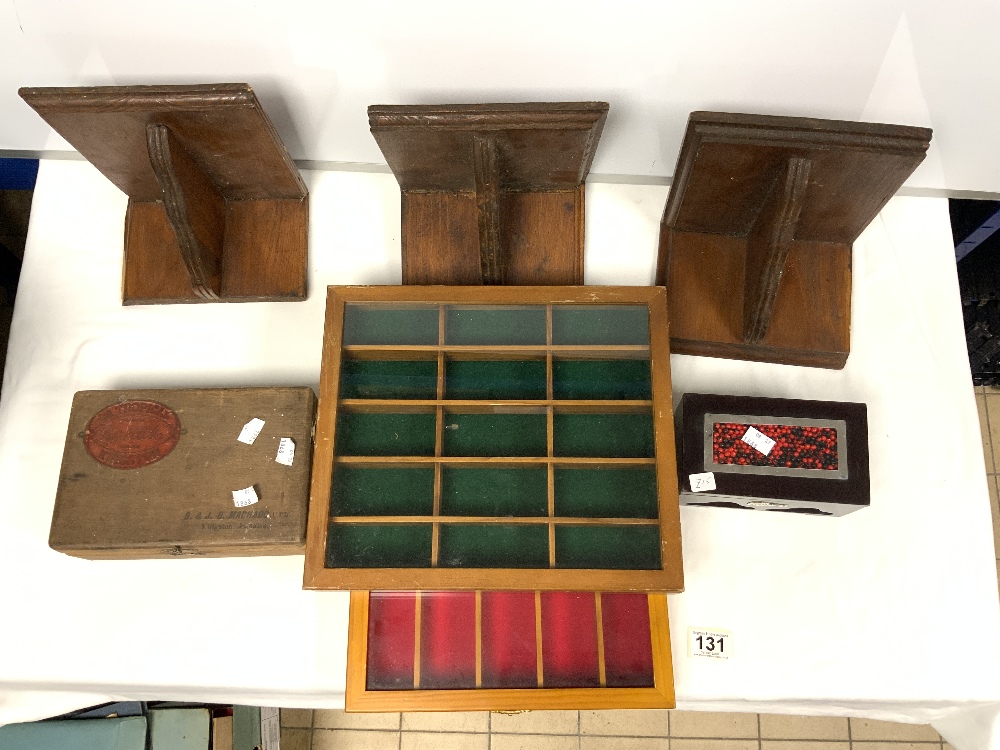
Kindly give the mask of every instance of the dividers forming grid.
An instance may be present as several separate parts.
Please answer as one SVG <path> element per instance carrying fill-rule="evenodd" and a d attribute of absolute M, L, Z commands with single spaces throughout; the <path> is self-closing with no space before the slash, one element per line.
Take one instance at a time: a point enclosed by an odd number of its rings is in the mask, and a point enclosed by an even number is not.
<path fill-rule="evenodd" d="M 331 498 L 331 533 L 338 524 L 431 524 L 430 567 L 441 565 L 442 525 L 540 525 L 547 528 L 548 567 L 659 568 L 659 514 L 656 510 L 651 392 L 644 398 L 558 398 L 554 371 L 564 360 L 639 361 L 650 364 L 648 317 L 646 305 L 474 305 L 437 304 L 437 342 L 416 344 L 360 343 L 364 335 L 351 336 L 349 318 L 369 310 L 390 309 L 399 312 L 429 306 L 398 302 L 392 305 L 348 303 L 345 313 L 343 363 L 353 360 L 436 360 L 436 392 L 434 398 L 340 398 L 339 411 L 343 414 L 434 413 L 434 455 L 353 455 L 337 450 L 334 472 L 342 468 L 433 468 L 433 501 L 430 515 L 336 515 L 337 498 Z M 448 469 L 483 468 L 545 468 L 546 474 L 546 515 L 445 515 L 442 511 L 442 476 Z M 558 516 L 556 482 L 559 469 L 647 469 L 652 473 L 653 511 L 600 517 Z M 447 455 L 451 415 L 478 414 L 545 414 L 545 455 Z M 538 360 L 545 358 L 545 398 L 448 398 L 448 367 L 452 361 L 486 360 L 501 361 Z M 545 343 L 458 343 L 449 340 L 449 315 L 470 310 L 532 310 L 544 307 Z M 558 565 L 557 540 L 567 530 L 579 527 L 645 529 L 647 533 L 636 538 L 639 554 L 630 561 L 627 550 L 619 547 L 626 537 L 613 535 L 605 541 L 624 556 L 606 565 L 578 564 Z M 568 418 L 576 429 L 607 430 L 607 416 L 638 415 L 638 432 L 647 431 L 639 443 L 624 450 L 638 455 L 573 455 L 572 440 L 561 446 L 560 422 Z M 553 332 L 554 309 L 557 319 L 566 310 L 583 312 L 583 319 L 596 313 L 624 317 L 611 335 L 629 343 L 560 343 Z M 531 567 L 508 563 L 480 567 Z M 642 317 L 642 329 L 627 325 Z M 525 331 L 513 331 L 514 338 L 525 337 Z M 338 443 L 345 422 L 338 423 Z M 329 539 L 344 541 L 332 532 Z"/>
<path fill-rule="evenodd" d="M 657 652 L 665 619 L 663 598 L 631 593 L 477 591 L 473 592 L 372 592 L 368 601 L 366 690 L 461 689 L 653 687 L 663 654 Z"/>

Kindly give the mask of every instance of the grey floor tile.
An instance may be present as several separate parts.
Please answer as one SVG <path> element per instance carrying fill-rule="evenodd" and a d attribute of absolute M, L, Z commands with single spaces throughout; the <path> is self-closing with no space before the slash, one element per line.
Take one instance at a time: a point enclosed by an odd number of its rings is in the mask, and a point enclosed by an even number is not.
<path fill-rule="evenodd" d="M 312 750 L 399 750 L 400 740 L 400 732 L 341 729 L 313 729 Z"/>

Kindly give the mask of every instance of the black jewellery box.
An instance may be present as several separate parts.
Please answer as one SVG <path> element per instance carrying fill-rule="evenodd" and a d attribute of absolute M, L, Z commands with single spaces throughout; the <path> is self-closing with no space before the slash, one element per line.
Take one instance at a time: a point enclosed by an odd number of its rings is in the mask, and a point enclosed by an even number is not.
<path fill-rule="evenodd" d="M 675 417 L 678 428 L 678 470 L 681 504 L 752 509 L 819 515 L 843 515 L 870 505 L 867 411 L 865 404 L 702 394 L 684 394 Z"/>

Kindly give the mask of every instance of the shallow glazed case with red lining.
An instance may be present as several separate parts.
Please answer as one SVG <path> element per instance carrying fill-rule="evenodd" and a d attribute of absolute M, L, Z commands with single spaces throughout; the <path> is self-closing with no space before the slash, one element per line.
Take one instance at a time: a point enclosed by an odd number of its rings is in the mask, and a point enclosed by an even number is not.
<path fill-rule="evenodd" d="M 352 592 L 349 640 L 346 709 L 362 711 L 466 710 L 502 710 L 584 708 L 666 708 L 674 706 L 673 681 L 665 595 L 626 592 L 606 593 L 553 591 L 452 591 L 448 592 Z"/>
<path fill-rule="evenodd" d="M 764 510 L 819 515 L 842 515 L 870 505 L 867 416 L 866 404 L 700 394 L 684 394 L 675 419 L 679 426 L 678 459 L 681 504 Z M 716 489 L 694 491 L 691 476 L 712 473 Z M 754 431 L 766 436 L 761 451 L 743 438 Z"/>

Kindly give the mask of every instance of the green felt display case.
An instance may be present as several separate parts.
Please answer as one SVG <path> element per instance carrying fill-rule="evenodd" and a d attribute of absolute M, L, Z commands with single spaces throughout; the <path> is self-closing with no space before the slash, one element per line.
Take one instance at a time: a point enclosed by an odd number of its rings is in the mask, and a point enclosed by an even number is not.
<path fill-rule="evenodd" d="M 329 292 L 307 542 L 306 589 L 493 589 L 681 591 L 683 587 L 665 296 L 663 288 L 631 287 L 330 287 Z"/>

